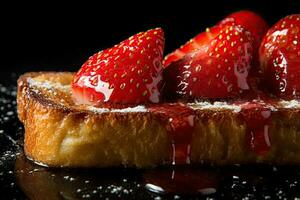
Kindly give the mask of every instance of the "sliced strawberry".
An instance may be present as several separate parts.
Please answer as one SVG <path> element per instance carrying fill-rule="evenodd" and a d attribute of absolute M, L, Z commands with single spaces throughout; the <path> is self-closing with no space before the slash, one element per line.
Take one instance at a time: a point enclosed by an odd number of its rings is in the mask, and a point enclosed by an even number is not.
<path fill-rule="evenodd" d="M 252 88 L 257 88 L 260 83 L 261 79 L 260 74 L 258 54 L 258 49 L 260 45 L 262 39 L 268 29 L 268 25 L 264 19 L 262 17 L 255 13 L 251 11 L 246 10 L 242 10 L 233 13 L 229 15 L 224 19 L 217 24 L 221 26 L 228 25 L 239 25 L 243 27 L 250 32 L 254 38 L 254 47 L 255 51 L 254 51 L 252 67 L 250 73 L 250 84 Z"/>
<path fill-rule="evenodd" d="M 229 15 L 217 24 L 222 26 L 227 25 L 239 25 L 243 27 L 250 32 L 254 38 L 254 42 L 255 48 L 257 47 L 258 48 L 263 37 L 267 31 L 268 29 L 268 25 L 264 19 L 262 17 L 255 13 L 251 11 L 246 10 L 242 10 L 233 13 Z"/>
<path fill-rule="evenodd" d="M 72 89 L 75 99 L 80 103 L 98 105 L 106 102 L 120 104 L 133 104 L 149 102 L 158 103 L 160 99 L 160 92 L 159 86 L 162 79 L 162 60 L 164 44 L 164 37 L 163 30 L 159 28 L 139 33 L 120 43 L 111 48 L 99 52 L 88 59 L 74 77 L 72 84 Z"/>
<path fill-rule="evenodd" d="M 269 30 L 263 39 L 260 48 L 259 52 L 261 67 L 263 74 L 264 79 L 264 83 L 266 83 L 268 88 L 272 93 L 285 98 L 299 98 L 300 96 L 300 27 L 300 14 L 296 14 L 294 15 L 290 15 L 282 19 L 273 26 Z"/>
<path fill-rule="evenodd" d="M 182 59 L 173 63 L 165 70 L 166 90 L 170 90 L 170 94 L 175 93 L 187 98 L 226 98 L 235 96 L 245 90 L 249 90 L 248 79 L 248 72 L 249 72 L 253 55 L 253 38 L 250 33 L 240 26 L 224 26 L 214 41 L 213 39 L 205 50 L 201 49 L 192 53 L 188 54 Z"/>
<path fill-rule="evenodd" d="M 219 33 L 221 29 L 220 27 L 216 26 L 217 27 L 207 28 L 205 32 L 202 32 L 197 35 L 179 48 L 174 51 L 166 56 L 163 62 L 165 68 L 166 67 L 169 65 L 169 64 L 178 60 L 185 56 L 185 55 L 194 51 L 202 48 L 206 48 L 206 47 L 212 39 L 214 39 Z"/>
<path fill-rule="evenodd" d="M 197 50 L 201 48 L 207 48 L 207 45 L 217 36 L 224 26 L 239 25 L 241 26 L 250 32 L 254 38 L 254 48 L 258 48 L 260 44 L 262 38 L 268 29 L 268 25 L 264 19 L 256 13 L 245 10 L 235 12 L 231 14 L 217 24 L 216 26 L 206 29 L 206 31 L 200 33 L 182 46 L 166 56 L 163 63 L 165 68 L 173 62 L 177 61 L 182 58 L 187 54 Z"/>

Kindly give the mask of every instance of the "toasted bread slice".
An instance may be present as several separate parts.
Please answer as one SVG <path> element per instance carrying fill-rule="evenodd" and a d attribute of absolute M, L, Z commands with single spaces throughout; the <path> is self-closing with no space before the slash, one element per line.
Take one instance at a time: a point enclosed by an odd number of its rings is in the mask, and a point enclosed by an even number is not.
<path fill-rule="evenodd" d="M 164 164 L 169 159 L 172 152 L 172 140 L 165 125 L 156 114 L 150 111 L 142 105 L 131 108 L 117 109 L 98 108 L 90 106 L 75 104 L 72 98 L 70 87 L 73 73 L 67 72 L 42 72 L 40 73 L 28 73 L 21 76 L 18 81 L 18 98 L 17 96 L 19 118 L 25 126 L 25 135 L 24 150 L 28 158 L 45 165 L 57 167 L 61 166 L 74 167 L 95 167 L 126 166 L 142 168 Z M 252 152 L 245 143 L 246 137 L 246 124 L 240 116 L 241 106 L 222 102 L 209 103 L 205 102 L 186 104 L 195 111 L 195 127 L 192 134 L 190 159 L 192 163 L 233 164 L 263 163 L 278 164 L 300 164 L 300 102 L 295 100 L 289 101 L 278 100 L 272 110 L 272 116 L 269 128 L 268 135 L 271 145 L 269 151 L 262 155 Z"/>

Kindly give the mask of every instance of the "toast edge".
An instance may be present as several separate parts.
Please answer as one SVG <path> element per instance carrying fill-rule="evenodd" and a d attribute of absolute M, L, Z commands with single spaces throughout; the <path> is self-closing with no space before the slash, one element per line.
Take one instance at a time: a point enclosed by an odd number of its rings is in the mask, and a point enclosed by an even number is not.
<path fill-rule="evenodd" d="M 26 73 L 18 79 L 18 111 L 20 120 L 24 123 L 25 129 L 25 142 L 24 146 L 26 155 L 35 161 L 51 166 L 86 167 L 101 167 L 125 165 L 126 166 L 142 167 L 155 166 L 163 163 L 170 153 L 171 142 L 167 134 L 164 126 L 150 113 L 133 113 L 127 114 L 108 113 L 96 114 L 89 112 L 78 112 L 66 107 L 63 107 L 40 96 L 31 91 L 26 78 L 38 76 L 44 72 Z M 270 131 L 270 138 L 272 143 L 272 147 L 269 153 L 263 156 L 259 156 L 252 153 L 245 147 L 245 125 L 238 118 L 236 113 L 229 112 L 223 112 L 197 111 L 197 117 L 199 121 L 196 125 L 195 131 L 192 142 L 192 161 L 197 163 L 230 164 L 240 163 L 241 164 L 258 163 L 281 164 L 300 164 L 300 148 L 298 144 L 300 143 L 300 109 L 282 109 L 274 114 L 272 124 Z M 120 130 L 126 130 L 128 134 L 137 126 L 136 121 L 142 121 L 143 123 L 140 138 L 135 135 L 129 139 L 132 142 L 127 144 L 129 149 L 136 144 L 136 140 L 144 141 L 142 145 L 134 151 L 125 151 L 124 142 L 119 142 L 117 146 L 113 147 L 113 145 L 100 148 L 96 148 L 95 154 L 91 157 L 98 162 L 85 161 L 81 158 L 80 162 L 75 158 L 70 159 L 62 158 L 58 159 L 54 156 L 60 151 L 49 145 L 47 141 L 51 136 L 56 135 L 55 131 L 45 134 L 46 138 L 36 132 L 45 130 L 45 126 L 41 124 L 53 124 L 50 122 L 62 122 L 67 120 L 69 124 L 75 125 L 79 122 L 85 124 L 89 127 L 96 123 L 102 124 L 97 128 L 98 134 L 103 131 L 103 126 L 112 130 L 100 137 L 97 141 L 101 141 L 103 138 L 109 138 L 125 140 L 120 135 Z M 151 144 L 155 138 L 157 143 L 153 143 L 151 151 L 144 149 Z M 80 149 L 87 154 L 94 151 L 88 148 L 85 150 L 81 147 Z M 43 145 L 45 145 L 49 148 L 43 154 Z M 101 122 L 103 122 L 112 121 L 107 127 Z M 122 149 L 117 154 L 112 153 L 117 149 Z M 112 127 L 123 123 L 123 126 L 116 128 Z M 135 154 L 135 159 L 129 158 L 131 154 Z M 66 135 L 67 131 L 61 131 L 61 135 Z M 58 146 L 63 139 L 56 141 Z M 141 161 L 139 156 L 145 157 Z M 130 130 L 126 129 L 129 123 Z M 70 153 L 63 156 L 71 156 Z M 147 139 L 142 136 L 148 135 Z M 94 142 L 90 140 L 90 145 Z M 139 155 L 139 151 L 144 153 Z M 108 153 L 105 157 L 104 152 Z M 54 121 L 48 120 L 54 118 Z M 44 118 L 44 121 L 38 121 Z M 152 133 L 156 133 L 155 137 Z M 57 130 L 57 127 L 52 129 Z"/>

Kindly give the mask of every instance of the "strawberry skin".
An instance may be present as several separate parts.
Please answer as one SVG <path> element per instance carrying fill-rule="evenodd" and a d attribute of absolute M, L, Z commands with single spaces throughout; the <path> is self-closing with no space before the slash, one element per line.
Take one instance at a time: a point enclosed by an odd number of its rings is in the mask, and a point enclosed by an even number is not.
<path fill-rule="evenodd" d="M 254 39 L 254 47 L 255 51 L 253 56 L 253 60 L 252 67 L 250 73 L 250 84 L 252 88 L 257 88 L 261 81 L 260 75 L 261 76 L 259 67 L 258 50 L 263 37 L 268 30 L 268 25 L 264 19 L 260 16 L 254 12 L 246 10 L 242 10 L 233 13 L 224 18 L 223 20 L 218 23 L 219 26 L 230 25 L 237 25 L 241 26 L 247 30 L 251 33 Z"/>
<path fill-rule="evenodd" d="M 185 55 L 194 51 L 202 48 L 206 48 L 207 44 L 209 44 L 210 41 L 216 37 L 221 29 L 220 27 L 216 26 L 217 27 L 207 28 L 205 32 L 202 32 L 197 35 L 186 43 L 171 53 L 166 56 L 163 62 L 163 64 L 165 68 L 171 64 L 171 63 L 179 60 L 185 56 Z"/>
<path fill-rule="evenodd" d="M 239 25 L 243 27 L 251 33 L 254 38 L 254 42 L 255 48 L 257 47 L 258 48 L 263 37 L 267 31 L 268 29 L 268 25 L 267 23 L 262 17 L 255 13 L 251 11 L 246 10 L 242 10 L 233 13 L 224 18 L 223 20 L 218 23 L 218 25 L 222 26 L 227 25 Z"/>
<path fill-rule="evenodd" d="M 259 51 L 260 62 L 264 80 L 270 92 L 274 94 L 283 98 L 299 98 L 300 96 L 300 27 L 300 14 L 293 14 L 295 15 L 290 15 L 280 20 L 272 27 L 269 30 L 263 39 Z"/>
<path fill-rule="evenodd" d="M 179 48 L 172 52 L 166 56 L 163 62 L 164 68 L 168 67 L 171 63 L 179 60 L 187 54 L 202 48 L 207 48 L 207 46 L 219 33 L 223 27 L 235 25 L 240 25 L 251 33 L 254 38 L 254 48 L 259 48 L 260 43 L 264 35 L 268 29 L 268 25 L 264 19 L 256 13 L 250 11 L 244 10 L 240 10 L 242 11 L 235 12 L 231 14 L 225 18 L 216 25 L 210 28 L 207 28 L 205 32 L 202 32 L 197 35 Z"/>
<path fill-rule="evenodd" d="M 206 50 L 200 49 L 184 56 L 182 59 L 173 63 L 165 70 L 164 74 L 166 82 L 166 90 L 169 90 L 171 95 L 175 93 L 180 96 L 190 99 L 209 99 L 228 98 L 236 96 L 244 91 L 249 89 L 248 80 L 248 75 L 251 65 L 253 54 L 253 38 L 250 33 L 240 26 L 224 26 L 216 38 L 209 43 L 209 44 Z"/>
<path fill-rule="evenodd" d="M 160 102 L 160 86 L 162 79 L 162 63 L 164 43 L 164 34 L 162 29 L 159 28 L 139 33 L 120 43 L 111 48 L 99 52 L 90 57 L 82 66 L 80 70 L 75 74 L 72 84 L 72 90 L 75 100 L 79 103 L 97 105 L 102 104 L 107 102 L 111 104 L 121 104 L 156 103 Z"/>

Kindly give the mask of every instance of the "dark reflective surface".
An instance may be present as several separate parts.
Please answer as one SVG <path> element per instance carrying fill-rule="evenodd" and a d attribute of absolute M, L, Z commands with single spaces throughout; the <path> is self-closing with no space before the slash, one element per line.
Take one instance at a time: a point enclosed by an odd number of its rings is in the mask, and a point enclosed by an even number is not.
<path fill-rule="evenodd" d="M 296 197 L 300 198 L 300 167 L 248 166 L 215 167 L 207 166 L 184 166 L 172 167 L 168 166 L 155 169 L 140 170 L 115 168 L 109 169 L 50 169 L 38 166 L 25 158 L 22 152 L 23 129 L 17 118 L 16 111 L 16 90 L 15 83 L 16 75 L 10 75 L 3 77 L 0 86 L 0 193 L 6 199 L 103 199 L 217 199 L 291 199 Z"/>

